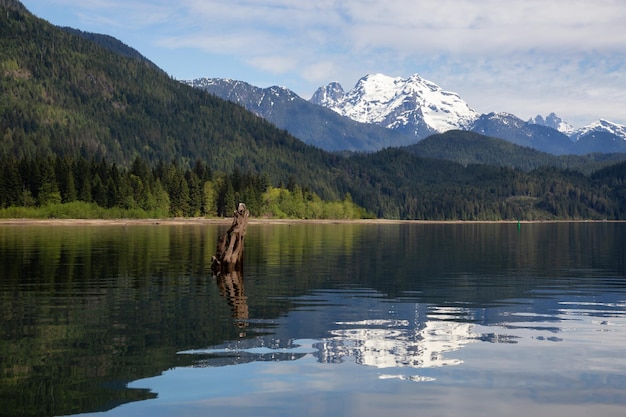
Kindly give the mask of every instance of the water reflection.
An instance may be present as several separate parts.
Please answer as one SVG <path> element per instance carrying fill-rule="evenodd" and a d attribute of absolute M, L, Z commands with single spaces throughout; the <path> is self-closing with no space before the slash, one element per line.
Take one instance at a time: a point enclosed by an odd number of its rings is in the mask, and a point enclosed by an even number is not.
<path fill-rule="evenodd" d="M 455 321 L 455 316 L 464 321 L 470 312 L 466 309 L 451 307 L 433 307 L 424 319 L 419 318 L 419 309 L 416 305 L 416 320 L 412 323 L 406 320 L 365 320 L 353 322 L 339 322 L 341 329 L 331 331 L 332 336 L 320 350 L 323 362 L 337 362 L 346 357 L 351 357 L 359 364 L 381 368 L 428 368 L 462 364 L 462 360 L 449 357 L 449 354 L 460 349 L 465 345 L 476 341 L 477 335 L 473 333 L 471 324 Z"/>
<path fill-rule="evenodd" d="M 239 340 L 212 348 L 181 351 L 179 354 L 209 356 L 196 362 L 202 366 L 219 366 L 240 364 L 255 361 L 274 361 L 300 359 L 305 353 L 315 356 L 320 363 L 339 364 L 349 359 L 357 364 L 379 368 L 432 368 L 462 364 L 463 360 L 452 357 L 453 353 L 472 343 L 483 341 L 495 343 L 515 343 L 516 336 L 499 333 L 478 333 L 473 329 L 477 326 L 471 323 L 472 309 L 457 307 L 433 306 L 424 307 L 418 304 L 407 304 L 402 306 L 403 310 L 414 309 L 413 321 L 402 319 L 372 319 L 353 321 L 337 321 L 332 324 L 337 328 L 328 330 L 329 337 L 319 339 L 309 348 L 302 348 L 299 339 L 282 339 L 274 334 L 246 340 Z M 321 315 L 335 317 L 341 315 L 340 311 L 325 312 L 319 310 L 324 307 L 317 300 L 315 312 Z M 335 299 L 333 304 L 328 304 L 331 308 L 341 306 Z M 277 324 L 273 333 L 280 333 L 282 329 Z M 260 329 L 251 328 L 252 332 L 264 332 L 266 328 Z M 502 330 L 514 328 L 503 324 Z M 337 294 L 346 295 L 343 290 Z M 261 324 L 258 320 L 252 324 Z M 284 319 L 290 321 L 291 317 Z"/>
<path fill-rule="evenodd" d="M 220 295 L 226 298 L 228 303 L 232 307 L 233 317 L 236 321 L 236 326 L 243 328 L 248 326 L 246 321 L 249 317 L 249 308 L 247 302 L 247 298 L 245 294 L 243 276 L 243 271 L 238 270 L 234 270 L 226 273 L 217 275 L 215 279 L 220 292 Z"/>
<path fill-rule="evenodd" d="M 543 343 L 595 343 L 597 336 L 593 333 L 613 333 L 603 335 L 602 344 L 617 349 L 609 357 L 619 351 L 626 340 L 626 292 L 589 294 L 585 289 L 587 281 L 580 281 L 578 285 L 571 282 L 567 289 L 575 295 L 569 302 L 557 296 L 540 298 L 516 299 L 504 307 L 497 304 L 488 309 L 428 304 L 412 301 L 406 297 L 398 299 L 387 299 L 375 291 L 361 288 L 350 290 L 319 290 L 309 295 L 292 298 L 294 310 L 280 320 L 271 320 L 272 334 L 264 335 L 268 327 L 254 327 L 268 322 L 263 320 L 249 321 L 251 333 L 258 332 L 259 336 L 205 349 L 187 350 L 178 354 L 197 355 L 196 366 L 213 367 L 259 362 L 300 360 L 308 356 L 313 357 L 320 363 L 339 365 L 348 362 L 387 371 L 376 375 L 380 379 L 395 379 L 416 382 L 431 382 L 437 380 L 436 373 L 425 374 L 416 370 L 459 366 L 465 363 L 463 349 L 480 342 L 493 344 L 533 346 Z M 327 330 L 325 336 L 314 339 L 299 339 L 295 337 L 320 333 L 301 331 L 302 314 L 310 321 Z M 605 366 L 609 366 L 610 360 L 604 358 Z"/>
<path fill-rule="evenodd" d="M 626 366 L 622 356 L 626 340 L 625 224 L 569 224 L 513 225 L 265 225 L 250 227 L 247 238 L 245 273 L 213 278 L 209 265 L 220 230 L 215 227 L 70 227 L 0 228 L 0 407 L 11 415 L 60 415 L 107 410 L 107 415 L 180 415 L 189 407 L 197 407 L 189 415 L 222 415 L 299 414 L 290 404 L 308 404 L 312 415 L 380 415 L 392 408 L 400 415 L 413 415 L 415 409 L 430 409 L 432 415 L 457 415 L 469 405 L 514 401 L 520 410 L 576 401 L 584 403 L 580 410 L 592 413 L 599 400 L 605 410 L 625 406 Z"/>
<path fill-rule="evenodd" d="M 379 368 L 430 368 L 462 364 L 462 360 L 449 357 L 449 354 L 460 349 L 467 344 L 474 343 L 481 338 L 471 330 L 474 325 L 463 322 L 455 322 L 451 316 L 452 312 L 465 318 L 469 311 L 456 308 L 432 307 L 432 314 L 422 319 L 418 315 L 419 306 L 415 305 L 416 321 L 379 319 L 334 322 L 338 328 L 329 331 L 330 336 L 312 343 L 311 348 L 301 346 L 302 341 L 292 339 L 282 340 L 274 336 L 261 336 L 248 340 L 240 340 L 213 348 L 181 351 L 180 354 L 204 356 L 196 364 L 202 366 L 220 366 L 240 364 L 256 361 L 274 361 L 299 359 L 306 354 L 314 355 L 320 363 L 329 363 L 340 364 L 349 359 L 357 364 Z M 446 320 L 441 320 L 440 313 L 446 314 Z M 333 315 L 339 314 L 334 310 Z"/>

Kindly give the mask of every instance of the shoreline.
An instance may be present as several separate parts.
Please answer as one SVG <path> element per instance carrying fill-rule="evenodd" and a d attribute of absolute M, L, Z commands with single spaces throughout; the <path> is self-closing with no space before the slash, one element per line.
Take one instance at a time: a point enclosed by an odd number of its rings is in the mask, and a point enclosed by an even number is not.
<path fill-rule="evenodd" d="M 151 225 L 160 226 L 183 225 L 228 225 L 232 223 L 233 218 L 177 218 L 155 219 L 46 219 L 17 218 L 13 219 L 0 219 L 0 226 L 34 226 L 38 225 L 57 226 L 110 226 Z M 376 224 L 380 225 L 389 224 L 509 224 L 522 224 L 577 223 L 622 223 L 626 220 L 513 220 L 483 221 L 475 220 L 471 221 L 455 220 L 406 220 L 384 219 L 358 219 L 354 220 L 342 219 L 281 219 L 259 218 L 249 218 L 248 225 L 308 224 Z"/>

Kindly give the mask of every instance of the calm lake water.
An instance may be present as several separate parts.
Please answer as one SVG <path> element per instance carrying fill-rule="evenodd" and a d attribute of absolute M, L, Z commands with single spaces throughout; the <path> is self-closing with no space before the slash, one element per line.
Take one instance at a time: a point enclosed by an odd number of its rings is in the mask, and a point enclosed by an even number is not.
<path fill-rule="evenodd" d="M 626 223 L 520 224 L 413 224 L 331 224 L 249 225 L 243 273 L 215 278 L 209 269 L 217 238 L 228 226 L 137 225 L 133 226 L 0 226 L 0 414 L 4 416 L 43 416 L 85 414 L 101 416 L 529 416 L 626 416 Z"/>

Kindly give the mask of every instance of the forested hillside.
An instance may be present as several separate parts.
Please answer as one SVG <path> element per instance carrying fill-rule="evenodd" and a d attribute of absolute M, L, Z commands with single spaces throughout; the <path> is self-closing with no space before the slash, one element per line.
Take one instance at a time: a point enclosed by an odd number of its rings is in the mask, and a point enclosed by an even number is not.
<path fill-rule="evenodd" d="M 587 174 L 609 165 L 626 160 L 626 153 L 592 153 L 584 155 L 555 155 L 547 153 L 528 147 L 521 146 L 505 140 L 486 136 L 481 134 L 469 131 L 452 130 L 445 133 L 433 135 L 415 144 L 402 148 L 415 155 L 422 157 L 455 161 L 464 165 L 473 164 L 483 164 L 510 167 L 528 171 L 544 166 L 551 166 L 564 169 L 573 169 Z"/>
<path fill-rule="evenodd" d="M 577 171 L 546 167 L 527 172 L 517 169 L 488 165 L 464 165 L 454 162 L 416 157 L 400 149 L 389 149 L 370 155 L 356 155 L 344 161 L 344 168 L 338 182 L 343 190 L 350 190 L 355 203 L 367 202 L 367 207 L 380 217 L 445 220 L 454 219 L 462 220 L 543 219 L 614 219 L 626 217 L 626 201 L 623 197 L 623 180 L 626 163 L 607 168 L 590 177 Z"/>
<path fill-rule="evenodd" d="M 151 163 L 175 160 L 183 166 L 190 166 L 197 158 L 205 161 L 214 169 L 229 172 L 237 165 L 242 171 L 265 172 L 273 182 L 286 181 L 289 176 L 297 176 L 301 183 L 316 189 L 328 198 L 338 197 L 321 178 L 334 157 L 301 142 L 241 107 L 179 83 L 144 60 L 120 55 L 86 38 L 56 27 L 19 9 L 2 7 L 0 15 L 0 92 L 0 131 L 2 136 L 0 154 L 17 158 L 54 155 L 105 159 L 127 167 L 137 156 Z"/>
<path fill-rule="evenodd" d="M 228 215 L 237 201 L 244 200 L 255 214 L 285 217 L 361 217 L 373 215 L 385 218 L 467 220 L 532 219 L 626 219 L 626 200 L 624 196 L 624 163 L 595 172 L 540 167 L 553 164 L 543 155 L 516 148 L 489 147 L 472 146 L 460 147 L 456 156 L 437 154 L 436 148 L 388 149 L 375 153 L 342 157 L 311 147 L 239 106 L 175 81 L 154 65 L 104 37 L 81 34 L 59 28 L 29 14 L 17 0 L 0 0 L 0 208 L 4 217 L 34 209 L 51 217 L 68 214 L 56 208 L 65 205 L 97 215 L 95 208 L 119 209 L 123 215 L 177 216 Z M 468 143 L 478 139 L 460 138 Z"/>

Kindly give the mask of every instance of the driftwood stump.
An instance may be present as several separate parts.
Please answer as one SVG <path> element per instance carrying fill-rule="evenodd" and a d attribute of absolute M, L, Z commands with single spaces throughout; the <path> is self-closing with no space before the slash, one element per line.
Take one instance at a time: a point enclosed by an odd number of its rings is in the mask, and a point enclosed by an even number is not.
<path fill-rule="evenodd" d="M 217 275 L 230 272 L 234 270 L 241 270 L 243 265 L 244 240 L 247 229 L 247 224 L 249 213 L 244 203 L 239 203 L 237 210 L 234 213 L 233 223 L 225 235 L 220 236 L 218 240 L 216 254 L 212 259 L 212 270 Z"/>

